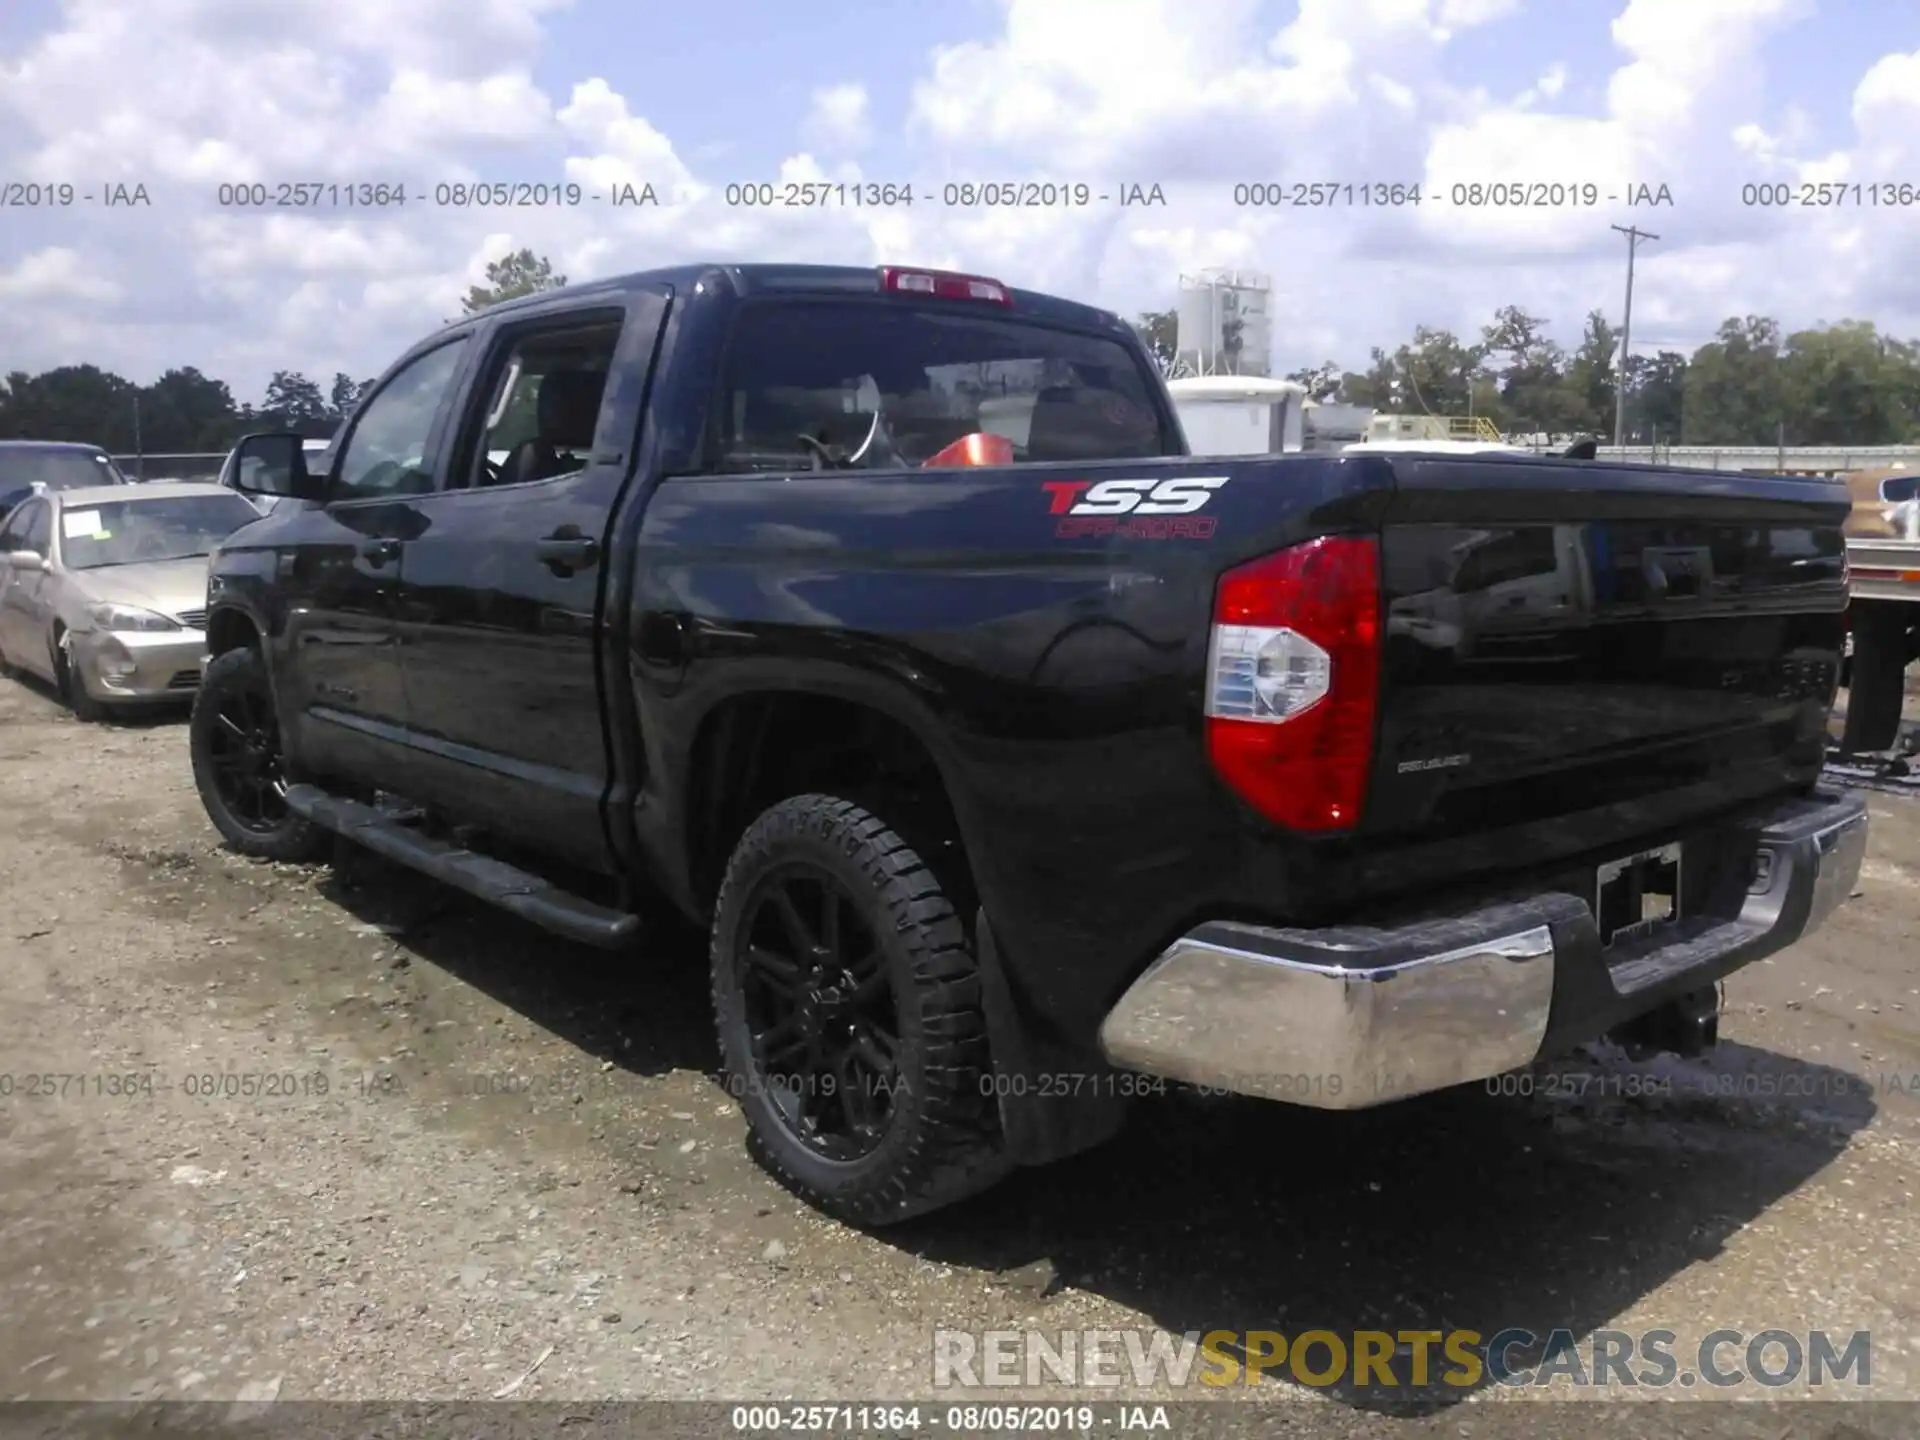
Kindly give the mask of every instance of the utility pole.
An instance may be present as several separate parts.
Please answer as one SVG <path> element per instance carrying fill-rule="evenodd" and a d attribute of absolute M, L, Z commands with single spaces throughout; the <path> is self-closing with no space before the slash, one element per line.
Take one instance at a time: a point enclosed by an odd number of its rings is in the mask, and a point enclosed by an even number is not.
<path fill-rule="evenodd" d="M 1640 231 L 1636 227 L 1612 225 L 1613 229 L 1627 236 L 1629 243 L 1627 277 L 1620 364 L 1616 384 L 1616 413 L 1614 445 L 1617 452 L 1624 444 L 1624 418 L 1627 389 L 1627 369 L 1630 356 L 1631 317 L 1635 254 L 1639 240 L 1660 240 L 1658 235 Z"/>

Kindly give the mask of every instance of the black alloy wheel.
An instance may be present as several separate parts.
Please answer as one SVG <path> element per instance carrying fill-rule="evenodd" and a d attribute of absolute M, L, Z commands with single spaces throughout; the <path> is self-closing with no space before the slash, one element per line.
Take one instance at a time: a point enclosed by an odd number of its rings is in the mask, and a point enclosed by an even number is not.
<path fill-rule="evenodd" d="M 244 648 L 217 656 L 208 666 L 196 697 L 190 723 L 190 749 L 196 786 L 209 817 L 232 847 L 255 858 L 292 862 L 317 861 L 331 848 L 328 833 L 295 815 L 286 805 L 287 780 L 279 726 L 264 663 L 257 652 Z"/>
<path fill-rule="evenodd" d="M 256 834 L 273 832 L 287 815 L 277 722 L 267 697 L 250 688 L 233 690 L 217 698 L 213 713 L 214 727 L 209 738 L 209 758 L 216 786 L 229 811 L 244 828 Z"/>
<path fill-rule="evenodd" d="M 900 1081 L 898 1028 L 893 992 L 879 944 L 848 891 L 830 873 L 804 862 L 783 865 L 762 876 L 749 900 L 736 959 L 757 1076 L 766 1086 L 780 1122 L 797 1142 L 830 1160 L 851 1161 L 872 1153 L 882 1142 Z"/>
<path fill-rule="evenodd" d="M 1008 1173 L 979 971 L 949 892 L 921 854 L 876 814 L 847 799 L 806 793 L 775 804 L 748 827 L 727 864 L 712 922 L 710 956 L 715 1016 L 727 1088 L 743 1107 L 754 1157 L 788 1188 L 827 1214 L 861 1225 L 891 1224 L 944 1207 L 985 1189 Z"/>

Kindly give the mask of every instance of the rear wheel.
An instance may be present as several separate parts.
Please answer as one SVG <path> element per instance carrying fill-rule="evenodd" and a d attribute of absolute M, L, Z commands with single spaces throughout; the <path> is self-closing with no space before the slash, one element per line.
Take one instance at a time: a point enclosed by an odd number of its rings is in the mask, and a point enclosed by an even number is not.
<path fill-rule="evenodd" d="M 280 732 L 264 661 L 256 650 L 240 649 L 223 653 L 208 664 L 195 700 L 188 728 L 194 782 L 209 817 L 231 847 L 250 857 L 289 863 L 308 863 L 324 858 L 332 845 L 330 833 L 295 815 L 284 803 L 287 786 Z"/>
<path fill-rule="evenodd" d="M 765 812 L 745 833 L 726 868 L 711 933 L 713 999 L 728 1087 L 744 1107 L 755 1158 L 810 1204 L 852 1223 L 883 1226 L 940 1208 L 987 1188 L 1010 1170 L 1000 1141 L 980 980 L 954 905 L 920 855 L 880 818 L 849 801 L 818 794 L 791 798 Z"/>
<path fill-rule="evenodd" d="M 1877 752 L 1891 749 L 1897 740 L 1904 699 L 1904 675 L 1913 651 L 1908 638 L 1917 606 L 1889 601 L 1854 601 L 1851 623 L 1854 649 L 1841 748 L 1848 752 Z"/>

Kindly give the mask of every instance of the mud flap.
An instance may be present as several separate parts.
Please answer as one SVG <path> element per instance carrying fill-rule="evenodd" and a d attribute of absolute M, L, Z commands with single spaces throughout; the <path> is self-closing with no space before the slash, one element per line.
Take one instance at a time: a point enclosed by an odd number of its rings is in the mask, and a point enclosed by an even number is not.
<path fill-rule="evenodd" d="M 996 937 L 983 907 L 975 913 L 976 962 L 994 1064 L 993 1082 L 998 1103 L 1003 1138 L 1009 1158 L 1021 1166 L 1044 1165 L 1097 1146 L 1113 1136 L 1124 1124 L 1129 1103 L 1117 1076 L 1098 1056 L 1072 1053 L 1050 1040 L 1022 1009 L 1007 976 Z"/>

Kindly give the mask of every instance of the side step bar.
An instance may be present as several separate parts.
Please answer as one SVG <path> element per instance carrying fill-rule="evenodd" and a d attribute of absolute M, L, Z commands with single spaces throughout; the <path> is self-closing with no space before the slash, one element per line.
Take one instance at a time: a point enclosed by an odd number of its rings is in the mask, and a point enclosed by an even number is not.
<path fill-rule="evenodd" d="M 639 917 L 595 904 L 558 887 L 540 877 L 500 861 L 437 839 L 374 807 L 335 796 L 311 785 L 292 785 L 285 795 L 287 805 L 295 814 L 387 858 L 501 908 L 561 936 L 602 949 L 621 949 L 639 933 Z"/>

